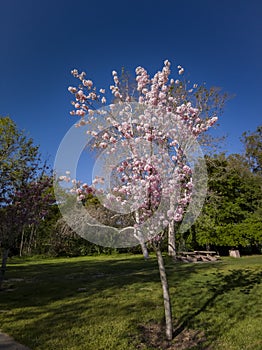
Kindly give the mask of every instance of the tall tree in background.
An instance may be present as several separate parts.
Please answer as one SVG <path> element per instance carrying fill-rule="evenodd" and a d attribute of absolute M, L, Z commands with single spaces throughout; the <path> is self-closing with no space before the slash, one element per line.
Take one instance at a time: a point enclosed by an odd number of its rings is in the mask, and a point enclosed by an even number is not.
<path fill-rule="evenodd" d="M 242 136 L 242 142 L 244 143 L 245 149 L 245 155 L 252 170 L 252 171 L 262 173 L 262 125 L 261 125 L 257 127 L 256 131 L 252 132 L 244 132 Z"/>
<path fill-rule="evenodd" d="M 206 245 L 207 247 L 211 245 L 216 246 L 257 246 L 262 243 L 261 217 L 262 199 L 262 185 L 261 176 L 257 173 L 252 172 L 245 157 L 238 154 L 232 154 L 226 157 L 224 153 L 213 157 L 206 157 L 207 162 L 209 179 L 208 184 L 208 195 L 204 206 L 202 212 L 194 226 L 195 241 L 201 246 Z"/>
<path fill-rule="evenodd" d="M 224 106 L 230 97 L 227 93 L 222 93 L 221 88 L 217 87 L 212 87 L 208 88 L 205 83 L 200 85 L 194 84 L 192 89 L 188 89 L 187 87 L 190 82 L 182 79 L 172 88 L 172 94 L 176 101 L 180 101 L 181 104 L 185 104 L 189 102 L 198 108 L 199 112 L 199 117 L 203 120 L 209 120 L 213 118 L 219 118 L 223 112 Z M 221 149 L 225 136 L 215 136 L 210 133 L 210 129 L 206 129 L 205 132 L 201 132 L 198 136 L 198 141 L 201 146 L 203 153 L 210 156 L 219 152 Z M 168 226 L 168 254 L 175 259 L 177 251 L 177 237 L 180 225 L 172 219 Z M 184 234 L 180 232 L 180 242 L 184 241 Z M 219 123 L 215 123 L 214 128 L 218 127 Z"/>
<path fill-rule="evenodd" d="M 0 286 L 3 281 L 9 250 L 14 247 L 17 237 L 22 234 L 24 226 L 35 223 L 45 215 L 48 205 L 53 201 L 54 197 L 50 192 L 52 179 L 47 175 L 47 167 L 45 163 L 42 163 L 39 151 L 39 147 L 34 145 L 32 139 L 27 137 L 25 133 L 19 130 L 13 121 L 8 117 L 1 117 L 0 122 L 0 223 L 0 245 L 2 252 L 2 265 L 0 273 Z"/>

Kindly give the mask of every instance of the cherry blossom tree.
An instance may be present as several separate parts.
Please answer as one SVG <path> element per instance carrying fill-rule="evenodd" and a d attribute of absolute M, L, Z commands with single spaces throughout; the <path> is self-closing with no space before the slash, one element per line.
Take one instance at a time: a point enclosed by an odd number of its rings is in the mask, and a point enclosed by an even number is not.
<path fill-rule="evenodd" d="M 79 117 L 76 127 L 82 127 L 89 137 L 87 141 L 89 148 L 95 151 L 97 158 L 95 168 L 97 175 L 90 185 L 73 180 L 74 185 L 70 192 L 76 194 L 78 203 L 84 203 L 87 196 L 91 193 L 98 198 L 103 205 L 112 211 L 112 216 L 119 214 L 132 214 L 133 222 L 129 222 L 129 226 L 121 229 L 107 228 L 113 235 L 116 246 L 123 237 L 134 245 L 140 242 L 145 258 L 149 257 L 145 243 L 151 244 L 156 253 L 163 292 L 167 339 L 171 340 L 173 336 L 172 312 L 168 284 L 161 247 L 167 226 L 170 246 L 175 244 L 174 235 L 174 223 L 190 224 L 198 214 L 201 208 L 201 200 L 196 204 L 196 188 L 198 186 L 197 194 L 201 193 L 201 182 L 203 198 L 205 194 L 205 170 L 198 176 L 196 169 L 205 168 L 205 164 L 201 160 L 201 153 L 196 140 L 217 122 L 217 116 L 201 118 L 201 106 L 190 103 L 187 97 L 197 89 L 197 85 L 193 84 L 188 88 L 182 83 L 180 78 L 184 72 L 184 68 L 178 65 L 178 79 L 171 78 L 171 63 L 166 59 L 162 69 L 151 78 L 144 67 L 136 67 L 136 88 L 132 91 L 123 85 L 116 71 L 112 72 L 114 84 L 109 87 L 115 103 L 107 104 L 109 94 L 104 88 L 97 89 L 92 80 L 86 78 L 86 74 L 75 69 L 71 73 L 80 82 L 77 87 L 70 86 L 69 91 L 74 95 L 72 115 Z M 100 228 L 95 219 L 81 211 L 77 224 L 74 211 L 74 222 L 70 226 L 88 239 L 100 238 Z M 70 182 L 70 173 L 59 178 Z M 88 229 L 83 232 L 83 222 L 86 222 Z"/>

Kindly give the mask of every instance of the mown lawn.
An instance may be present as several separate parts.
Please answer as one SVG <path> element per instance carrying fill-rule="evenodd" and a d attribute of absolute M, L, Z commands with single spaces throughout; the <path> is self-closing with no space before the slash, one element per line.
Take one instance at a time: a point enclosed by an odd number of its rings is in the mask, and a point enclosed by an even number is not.
<path fill-rule="evenodd" d="M 76 349 L 83 350 L 118 350 L 155 349 L 147 341 L 143 330 L 150 325 L 163 322 L 162 292 L 158 272 L 156 259 L 152 256 L 150 261 L 144 261 L 141 256 L 129 255 L 49 259 L 14 259 L 9 262 L 4 289 L 0 294 L 0 329 L 34 350 Z M 205 333 L 205 341 L 191 349 L 234 350 L 262 350 L 262 256 L 237 258 L 223 258 L 221 262 L 211 263 L 188 264 L 174 263 L 166 257 L 166 263 L 173 306 L 174 318 L 179 326 L 179 331 L 186 329 L 198 330 Z"/>

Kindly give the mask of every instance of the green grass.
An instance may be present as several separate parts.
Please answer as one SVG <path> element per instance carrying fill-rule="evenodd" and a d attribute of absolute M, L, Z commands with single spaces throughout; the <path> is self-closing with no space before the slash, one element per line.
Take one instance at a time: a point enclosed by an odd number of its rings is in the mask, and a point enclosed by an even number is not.
<path fill-rule="evenodd" d="M 162 294 L 156 260 L 153 256 L 149 261 L 144 261 L 141 256 L 123 255 L 109 256 L 49 259 L 14 259 L 9 261 L 5 286 L 13 291 L 0 291 L 0 329 L 34 350 L 76 349 L 83 350 L 118 350 L 153 349 L 142 343 L 141 325 L 163 321 Z M 193 349 L 206 349 L 210 344 L 213 350 L 261 350 L 262 346 L 262 256 L 236 258 L 224 258 L 218 263 L 182 264 L 174 264 L 166 257 L 166 263 L 172 301 L 174 317 L 181 327 L 205 331 L 207 342 Z M 22 281 L 11 280 L 21 277 Z"/>

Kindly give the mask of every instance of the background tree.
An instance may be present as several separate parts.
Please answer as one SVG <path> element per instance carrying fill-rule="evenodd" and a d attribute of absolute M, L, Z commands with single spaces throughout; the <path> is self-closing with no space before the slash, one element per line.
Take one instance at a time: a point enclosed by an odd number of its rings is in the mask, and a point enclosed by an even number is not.
<path fill-rule="evenodd" d="M 195 241 L 201 246 L 206 245 L 208 248 L 210 245 L 217 246 L 253 246 L 261 244 L 262 240 L 261 223 L 261 208 L 262 194 L 261 187 L 262 183 L 260 174 L 252 172 L 246 159 L 241 155 L 237 154 L 233 154 L 226 157 L 224 153 L 213 157 L 207 157 L 207 161 L 209 178 L 208 185 L 209 189 L 207 198 L 201 214 L 198 219 L 191 233 L 190 239 L 192 240 L 192 234 L 195 234 Z"/>
<path fill-rule="evenodd" d="M 199 112 L 198 117 L 204 120 L 210 120 L 213 118 L 219 118 L 223 112 L 224 106 L 230 97 L 227 93 L 223 93 L 219 87 L 212 87 L 208 88 L 205 83 L 200 85 L 195 84 L 189 89 L 190 81 L 181 79 L 173 86 L 172 93 L 178 107 L 179 104 L 185 104 L 189 102 L 198 108 Z M 203 153 L 207 155 L 211 155 L 216 153 L 220 150 L 225 138 L 224 136 L 215 136 L 210 133 L 210 129 L 208 128 L 198 135 L 198 141 L 201 146 Z M 168 226 L 168 254 L 175 259 L 178 245 L 180 250 L 184 248 L 184 239 L 186 234 L 180 233 L 179 230 L 180 224 L 172 220 Z M 218 127 L 218 122 L 213 127 Z"/>
<path fill-rule="evenodd" d="M 19 130 L 13 121 L 8 117 L 1 117 L 0 122 L 0 220 L 1 224 L 0 229 L 0 244 L 2 252 L 2 266 L 0 276 L 0 285 L 4 277 L 9 250 L 14 247 L 18 236 L 21 235 L 26 225 L 32 224 L 45 216 L 47 208 L 47 204 L 55 199 L 50 193 L 51 184 L 50 179 L 46 173 L 48 169 L 45 163 L 41 162 L 39 147 L 34 145 L 32 139 L 27 137 L 24 132 Z"/>
<path fill-rule="evenodd" d="M 262 125 L 259 125 L 256 130 L 257 131 L 251 132 L 244 132 L 242 136 L 242 141 L 245 147 L 245 157 L 247 158 L 249 165 L 251 168 L 253 172 L 259 172 L 261 175 L 262 169 Z"/>
<path fill-rule="evenodd" d="M 19 225 L 22 230 L 21 234 L 19 251 L 21 256 L 25 248 L 27 254 L 31 254 L 32 248 L 37 246 L 37 238 L 38 228 L 41 221 L 45 220 L 51 210 L 51 205 L 55 205 L 55 200 L 53 190 L 53 178 L 49 175 L 43 173 L 43 169 L 41 169 L 41 174 L 37 176 L 34 180 L 29 182 L 16 191 L 14 202 L 16 210 L 16 219 Z"/>

